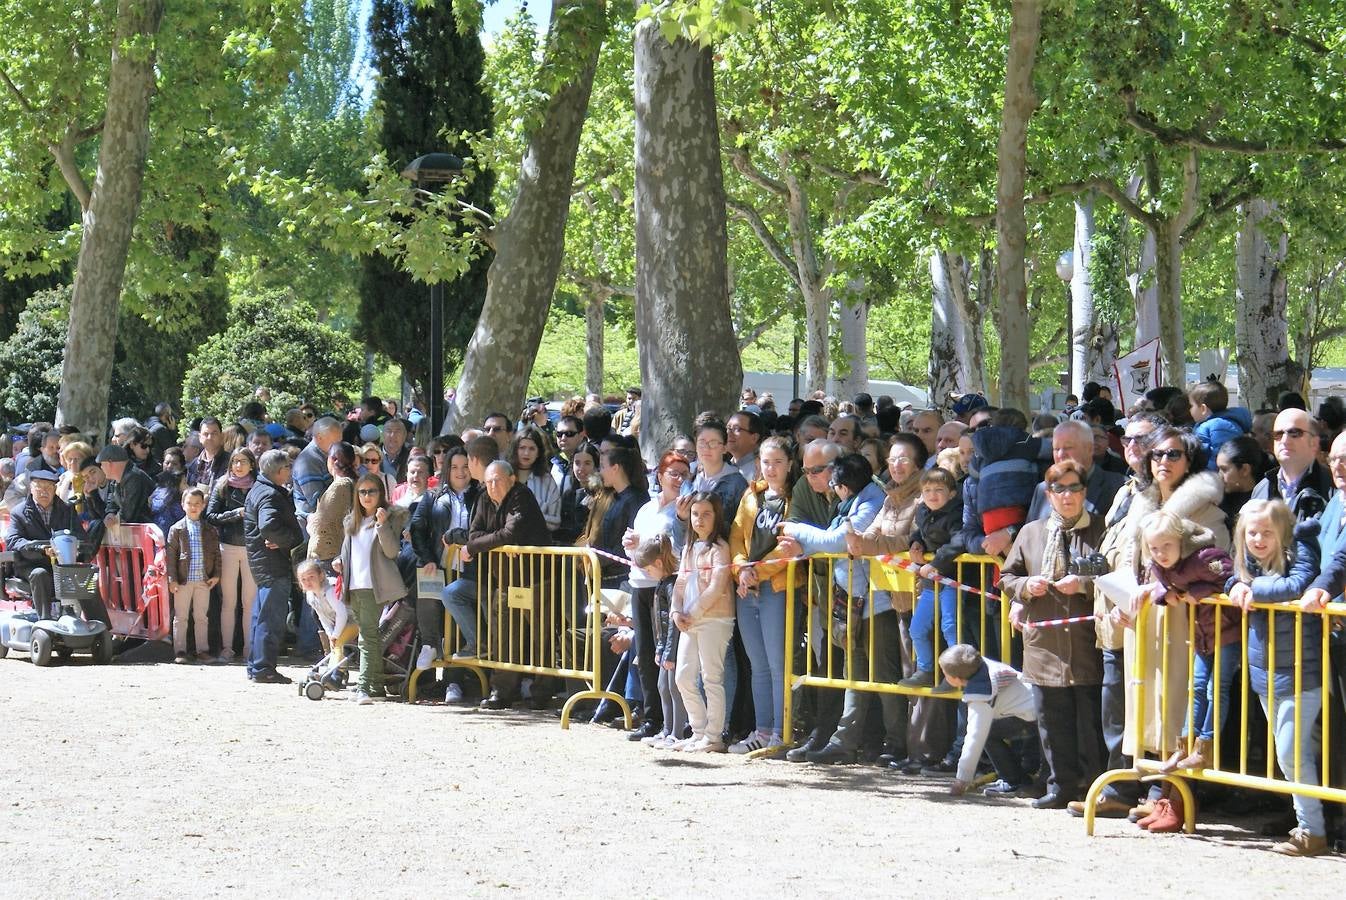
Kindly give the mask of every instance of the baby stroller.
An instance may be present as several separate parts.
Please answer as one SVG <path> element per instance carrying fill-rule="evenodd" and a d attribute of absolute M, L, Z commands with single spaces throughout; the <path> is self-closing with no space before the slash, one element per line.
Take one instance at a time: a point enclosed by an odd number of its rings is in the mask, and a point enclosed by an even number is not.
<path fill-rule="evenodd" d="M 381 615 L 379 629 L 383 650 L 385 690 L 390 697 L 404 697 L 408 676 L 411 670 L 416 642 L 416 617 L 414 609 L 402 599 L 387 606 Z M 351 621 L 332 639 L 330 652 L 313 667 L 299 686 L 299 694 L 315 701 L 323 699 L 327 691 L 343 690 L 348 684 L 348 671 L 359 665 L 358 626 Z"/>

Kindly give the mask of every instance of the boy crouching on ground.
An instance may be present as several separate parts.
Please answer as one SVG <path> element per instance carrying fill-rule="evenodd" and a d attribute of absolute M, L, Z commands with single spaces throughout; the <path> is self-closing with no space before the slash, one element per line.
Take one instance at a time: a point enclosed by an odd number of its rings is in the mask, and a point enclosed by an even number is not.
<path fill-rule="evenodd" d="M 950 794 L 963 795 L 972 784 L 983 749 L 987 752 L 999 780 L 985 789 L 988 796 L 1012 796 L 1031 785 L 1040 765 L 1036 724 L 1037 713 L 1031 686 L 1023 680 L 1020 672 L 1001 662 L 984 659 L 974 646 L 960 643 L 949 647 L 940 655 L 939 664 L 947 683 L 963 691 L 962 701 L 967 707 L 967 731 Z M 1015 744 L 1024 746 L 1022 753 L 1015 749 Z"/>

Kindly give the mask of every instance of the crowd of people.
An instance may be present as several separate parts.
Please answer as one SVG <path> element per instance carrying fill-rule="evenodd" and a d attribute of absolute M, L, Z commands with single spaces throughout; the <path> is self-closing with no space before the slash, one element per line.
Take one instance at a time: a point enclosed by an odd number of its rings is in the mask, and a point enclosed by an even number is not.
<path fill-rule="evenodd" d="M 600 588 L 629 595 L 629 608 L 605 622 L 614 688 L 632 701 L 639 721 L 630 738 L 673 753 L 772 752 L 811 765 L 871 762 L 908 775 L 949 778 L 950 792 L 1033 798 L 1032 807 L 1083 813 L 1084 792 L 1099 773 L 1154 756 L 1166 771 L 1227 765 L 1258 732 L 1231 736 L 1217 759 L 1215 737 L 1236 725 L 1241 612 L 1197 602 L 1224 593 L 1247 613 L 1249 683 L 1272 727 L 1275 762 L 1296 781 L 1316 782 L 1322 743 L 1313 726 L 1326 702 L 1324 667 L 1343 668 L 1337 633 L 1325 659 L 1321 610 L 1346 584 L 1346 409 L 1334 398 L 1311 415 L 1302 398 L 1288 394 L 1274 411 L 1231 408 L 1224 385 L 1208 380 L 1185 391 L 1160 387 L 1123 412 L 1097 384 L 1062 415 L 993 407 L 978 394 L 959 397 L 948 414 L 895 405 L 889 397 L 797 398 L 778 411 L 772 397 L 745 389 L 738 410 L 706 412 L 665 448 L 641 445 L 641 391 L 631 388 L 621 404 L 574 397 L 555 416 L 536 398 L 516 417 L 496 412 L 459 434 L 431 435 L 418 412 L 407 418 L 375 396 L 336 414 L 306 404 L 271 422 L 261 398 L 227 422 L 211 417 L 181 424 L 166 403 L 144 422 L 118 419 L 101 451 L 76 429 L 37 424 L 1 449 L 7 542 L 38 603 L 52 594 L 43 556 L 24 547 L 67 526 L 96 543 L 105 527 L 152 521 L 166 534 L 175 659 L 226 662 L 240 656 L 253 682 L 288 683 L 276 665 L 289 631 L 296 655 L 312 660 L 348 620 L 359 626 L 358 704 L 384 695 L 379 610 L 399 599 L 415 605 L 419 639 L 415 667 L 438 671 L 421 682 L 426 694 L 462 703 L 470 692 L 458 668 L 433 666 L 444 656 L 467 662 L 488 651 L 478 601 L 483 555 L 502 545 L 578 545 L 598 550 Z M 1110 784 L 1097 810 L 1161 833 L 1182 827 L 1182 798 L 1161 785 Z M 785 733 L 786 655 L 791 647 L 832 678 L 857 671 L 910 692 L 809 689 L 795 706 L 801 733 Z M 952 575 L 960 553 L 1003 557 L 999 586 L 985 606 L 936 601 L 937 582 Z M 566 685 L 496 670 L 482 707 L 550 706 Z M 791 571 L 819 572 L 831 615 L 786 640 Z M 1328 851 L 1323 803 L 1296 794 L 1291 836 L 1276 849 L 1293 856 Z M 918 575 L 911 591 L 870 587 L 874 557 L 907 553 Z M 1016 651 L 998 660 L 998 641 L 975 647 L 980 616 L 996 629 L 998 603 L 1006 603 Z M 1128 670 L 1142 617 L 1149 651 L 1143 703 Z M 1294 602 L 1308 614 L 1270 616 L 1258 603 Z M 607 701 L 585 709 L 595 722 L 613 721 L 617 707 Z M 1102 573 L 1125 574 L 1123 591 L 1095 586 Z M 419 578 L 444 581 L 439 597 L 415 589 Z M 1194 662 L 1194 709 L 1187 710 L 1188 654 Z M 792 569 L 788 563 L 820 554 L 834 562 Z M 445 646 L 446 610 L 461 643 Z"/>

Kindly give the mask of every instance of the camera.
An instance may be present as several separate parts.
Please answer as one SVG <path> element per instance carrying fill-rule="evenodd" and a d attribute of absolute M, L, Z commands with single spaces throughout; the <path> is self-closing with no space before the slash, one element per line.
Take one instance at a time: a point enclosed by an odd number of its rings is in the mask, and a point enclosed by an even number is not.
<path fill-rule="evenodd" d="M 1108 574 L 1111 570 L 1106 558 L 1100 553 L 1095 552 L 1087 555 L 1073 556 L 1069 559 L 1067 566 L 1067 574 L 1082 577 L 1090 578 Z"/>

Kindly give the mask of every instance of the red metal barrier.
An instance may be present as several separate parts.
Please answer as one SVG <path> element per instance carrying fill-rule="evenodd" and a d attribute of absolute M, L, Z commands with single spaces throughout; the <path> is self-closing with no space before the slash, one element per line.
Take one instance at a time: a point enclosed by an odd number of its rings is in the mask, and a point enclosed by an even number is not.
<path fill-rule="evenodd" d="M 165 540 L 158 527 L 152 524 L 122 525 L 109 530 L 97 554 L 100 595 L 111 619 L 113 633 L 119 636 L 161 640 L 169 637 L 171 622 L 171 601 L 168 590 L 165 563 Z"/>

